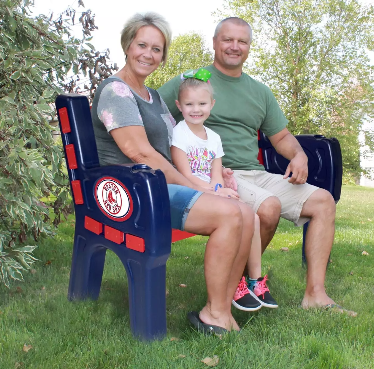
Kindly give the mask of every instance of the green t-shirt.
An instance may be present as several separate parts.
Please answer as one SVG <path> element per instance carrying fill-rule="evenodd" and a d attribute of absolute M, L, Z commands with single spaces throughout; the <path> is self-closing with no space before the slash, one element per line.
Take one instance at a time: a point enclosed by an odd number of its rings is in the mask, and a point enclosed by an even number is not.
<path fill-rule="evenodd" d="M 288 122 L 280 108 L 271 90 L 266 86 L 244 73 L 239 77 L 231 77 L 223 74 L 212 65 L 205 68 L 212 73 L 211 80 L 214 91 L 215 104 L 208 119 L 205 121 L 205 125 L 220 135 L 225 155 L 222 159 L 223 165 L 238 170 L 264 170 L 263 166 L 257 161 L 258 151 L 258 136 L 257 132 L 260 128 L 268 137 L 278 133 L 286 127 Z M 182 81 L 181 75 L 178 75 L 157 90 L 177 122 L 183 120 L 183 116 L 176 106 L 175 101 L 178 95 L 179 86 Z"/>

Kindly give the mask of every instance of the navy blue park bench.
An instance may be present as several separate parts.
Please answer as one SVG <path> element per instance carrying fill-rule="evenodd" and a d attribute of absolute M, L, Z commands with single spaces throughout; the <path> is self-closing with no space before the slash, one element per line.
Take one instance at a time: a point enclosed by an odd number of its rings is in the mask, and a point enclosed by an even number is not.
<path fill-rule="evenodd" d="M 97 299 L 99 295 L 107 249 L 111 250 L 119 257 L 125 268 L 128 279 L 130 322 L 133 335 L 143 340 L 162 339 L 166 334 L 166 265 L 171 249 L 171 243 L 194 235 L 190 233 L 171 229 L 169 202 L 165 177 L 161 170 L 154 170 L 143 164 L 115 165 L 100 167 L 88 100 L 82 95 L 65 94 L 57 97 L 56 106 L 74 203 L 76 220 L 73 252 L 68 293 L 68 300 Z M 300 136 L 298 138 L 309 158 L 309 171 L 308 182 L 326 189 L 332 193 L 336 201 L 339 201 L 341 184 L 341 155 L 338 141 L 320 136 Z M 267 171 L 283 174 L 288 163 L 285 159 L 276 154 L 268 139 L 262 135 L 259 140 L 260 154 Z"/>

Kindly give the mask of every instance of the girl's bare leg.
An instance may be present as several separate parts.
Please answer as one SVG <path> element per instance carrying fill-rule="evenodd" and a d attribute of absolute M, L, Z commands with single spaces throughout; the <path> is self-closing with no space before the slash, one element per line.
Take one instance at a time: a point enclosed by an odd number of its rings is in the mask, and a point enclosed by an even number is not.
<path fill-rule="evenodd" d="M 252 279 L 257 279 L 262 276 L 261 267 L 261 262 L 262 252 L 261 245 L 260 226 L 260 222 L 259 218 L 257 214 L 255 214 L 255 225 L 254 234 L 252 240 L 251 248 L 247 265 L 248 267 L 248 276 Z"/>
<path fill-rule="evenodd" d="M 253 241 L 254 237 L 255 221 L 255 217 L 257 216 L 249 206 L 244 203 L 240 202 L 236 200 L 231 200 L 238 203 L 242 214 L 243 224 L 242 237 L 241 239 L 242 249 L 247 251 L 250 244 L 250 250 L 249 257 L 243 259 L 245 255 L 243 252 L 237 254 L 237 259 L 236 261 L 237 265 L 243 265 L 243 268 L 238 269 L 232 272 L 232 276 L 228 288 L 228 297 L 231 304 L 231 302 L 239 282 L 242 277 L 242 271 L 245 266 L 246 262 L 243 262 L 243 260 L 247 261 L 252 253 Z M 261 259 L 261 244 L 259 244 L 260 256 L 260 261 Z M 260 270 L 261 268 L 261 261 L 260 262 Z"/>

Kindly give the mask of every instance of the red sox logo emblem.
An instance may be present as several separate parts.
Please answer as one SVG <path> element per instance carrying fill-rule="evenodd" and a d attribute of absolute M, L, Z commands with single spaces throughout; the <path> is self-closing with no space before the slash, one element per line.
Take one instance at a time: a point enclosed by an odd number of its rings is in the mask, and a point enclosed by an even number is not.
<path fill-rule="evenodd" d="M 98 181 L 96 185 L 95 192 L 96 201 L 99 207 L 103 213 L 111 219 L 117 221 L 123 221 L 129 218 L 132 214 L 133 208 L 132 200 L 125 186 L 121 182 L 116 179 L 109 177 L 103 177 Z"/>

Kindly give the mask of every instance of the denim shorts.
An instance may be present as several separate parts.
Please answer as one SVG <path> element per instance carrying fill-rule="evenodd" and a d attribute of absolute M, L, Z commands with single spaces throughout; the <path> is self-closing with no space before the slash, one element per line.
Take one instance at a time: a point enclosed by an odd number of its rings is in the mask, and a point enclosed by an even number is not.
<path fill-rule="evenodd" d="M 173 184 L 167 184 L 168 188 L 170 204 L 171 212 L 171 225 L 173 229 L 184 230 L 184 225 L 190 210 L 197 200 L 203 193 L 191 188 L 179 185 Z"/>

